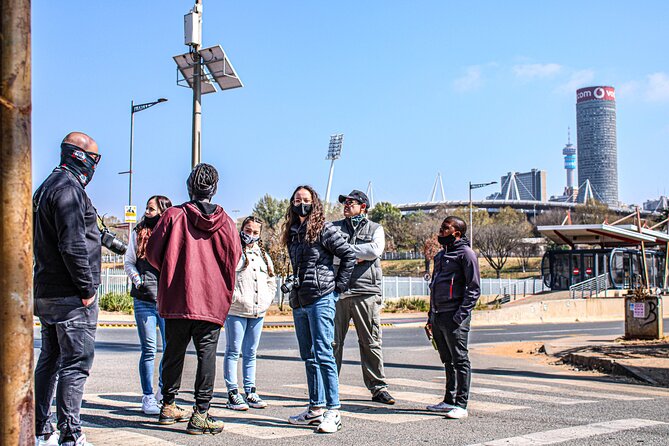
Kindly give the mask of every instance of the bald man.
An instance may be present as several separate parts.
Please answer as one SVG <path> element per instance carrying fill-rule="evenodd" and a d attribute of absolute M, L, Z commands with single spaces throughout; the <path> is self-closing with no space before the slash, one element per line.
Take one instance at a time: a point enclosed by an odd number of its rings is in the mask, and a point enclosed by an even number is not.
<path fill-rule="evenodd" d="M 34 314 L 40 318 L 42 345 L 35 373 L 35 400 L 36 445 L 56 445 L 81 446 L 90 445 L 81 430 L 80 411 L 84 385 L 93 362 L 95 336 L 99 309 L 96 294 L 100 281 L 101 257 L 101 238 L 97 223 L 97 214 L 85 190 L 86 185 L 90 182 L 100 159 L 96 142 L 84 133 L 74 132 L 67 135 L 62 142 L 60 163 L 36 191 L 33 198 L 34 248 Z M 57 400 L 57 433 L 51 422 L 51 401 L 55 389 Z"/>

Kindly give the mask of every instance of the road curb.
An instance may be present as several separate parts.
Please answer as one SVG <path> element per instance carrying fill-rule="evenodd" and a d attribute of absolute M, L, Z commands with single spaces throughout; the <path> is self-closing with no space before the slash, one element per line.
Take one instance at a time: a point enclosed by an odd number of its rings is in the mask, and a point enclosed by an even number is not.
<path fill-rule="evenodd" d="M 126 322 L 98 322 L 97 327 L 100 328 L 135 328 L 137 323 Z M 279 323 L 277 324 L 264 324 L 263 329 L 273 330 L 290 329 L 294 328 L 294 323 Z M 396 327 L 396 325 L 392 323 L 381 323 L 381 327 L 389 328 L 392 327 Z M 34 327 L 40 327 L 42 323 L 38 322 L 34 322 Z M 402 324 L 402 326 L 409 325 L 411 324 Z M 350 326 L 353 327 L 352 323 Z"/>

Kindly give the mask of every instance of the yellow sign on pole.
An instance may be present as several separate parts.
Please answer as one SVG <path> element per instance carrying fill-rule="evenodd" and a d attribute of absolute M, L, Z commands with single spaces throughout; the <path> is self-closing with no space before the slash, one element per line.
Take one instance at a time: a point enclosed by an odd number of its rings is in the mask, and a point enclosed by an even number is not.
<path fill-rule="evenodd" d="M 125 206 L 125 218 L 124 222 L 127 223 L 136 223 L 137 219 L 136 206 L 132 205 L 133 206 Z"/>

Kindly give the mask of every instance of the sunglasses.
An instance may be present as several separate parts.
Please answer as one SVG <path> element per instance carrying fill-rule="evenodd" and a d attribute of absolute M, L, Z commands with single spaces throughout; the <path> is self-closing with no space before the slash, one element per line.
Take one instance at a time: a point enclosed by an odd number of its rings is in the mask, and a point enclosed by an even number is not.
<path fill-rule="evenodd" d="M 86 152 L 93 160 L 96 165 L 98 164 L 101 159 L 101 155 L 98 153 L 86 151 Z"/>
<path fill-rule="evenodd" d="M 344 201 L 344 205 L 347 206 L 353 206 L 360 205 L 359 201 L 348 199 Z"/>

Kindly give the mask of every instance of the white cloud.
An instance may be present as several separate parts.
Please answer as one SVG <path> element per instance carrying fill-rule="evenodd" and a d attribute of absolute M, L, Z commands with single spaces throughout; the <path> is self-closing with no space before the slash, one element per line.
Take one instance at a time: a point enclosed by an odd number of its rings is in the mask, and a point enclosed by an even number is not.
<path fill-rule="evenodd" d="M 645 93 L 645 97 L 648 101 L 657 102 L 669 101 L 669 77 L 666 73 L 658 72 L 659 73 L 654 73 L 647 76 L 647 84 Z"/>
<path fill-rule="evenodd" d="M 562 70 L 562 66 L 555 63 L 548 63 L 546 64 L 525 64 L 513 66 L 513 72 L 517 77 L 529 79 L 550 77 L 558 73 Z"/>
<path fill-rule="evenodd" d="M 465 92 L 474 90 L 479 89 L 483 82 L 481 72 L 481 67 L 477 65 L 468 67 L 464 75 L 458 78 L 453 81 L 453 87 L 456 91 L 461 92 Z"/>
<path fill-rule="evenodd" d="M 578 89 L 584 87 L 586 87 L 594 80 L 595 74 L 594 70 L 589 69 L 582 70 L 576 71 L 571 74 L 570 79 L 559 87 L 559 90 L 564 92 L 573 93 Z"/>
<path fill-rule="evenodd" d="M 641 83 L 637 81 L 630 81 L 615 85 L 616 92 L 616 96 L 620 98 L 627 98 L 635 96 L 641 88 Z"/>

